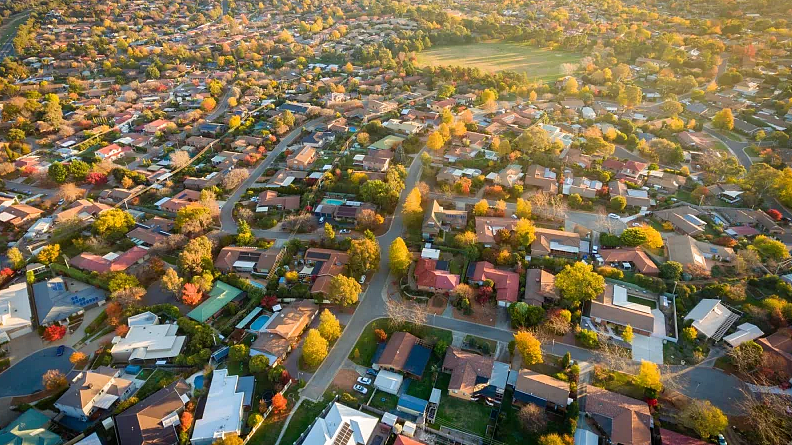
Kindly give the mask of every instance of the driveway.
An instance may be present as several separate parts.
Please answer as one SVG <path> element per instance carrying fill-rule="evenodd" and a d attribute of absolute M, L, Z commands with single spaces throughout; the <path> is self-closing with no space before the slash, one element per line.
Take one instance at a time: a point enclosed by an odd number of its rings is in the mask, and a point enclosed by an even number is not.
<path fill-rule="evenodd" d="M 35 352 L 17 363 L 0 375 L 0 397 L 27 395 L 44 389 L 42 377 L 48 370 L 57 369 L 67 375 L 74 367 L 69 361 L 69 357 L 74 350 L 68 346 L 61 357 L 56 356 L 57 347 L 50 347 Z"/>
<path fill-rule="evenodd" d="M 633 339 L 632 346 L 632 360 L 639 362 L 645 360 L 661 365 L 663 364 L 663 346 L 662 339 L 657 337 L 649 337 L 636 334 Z"/>

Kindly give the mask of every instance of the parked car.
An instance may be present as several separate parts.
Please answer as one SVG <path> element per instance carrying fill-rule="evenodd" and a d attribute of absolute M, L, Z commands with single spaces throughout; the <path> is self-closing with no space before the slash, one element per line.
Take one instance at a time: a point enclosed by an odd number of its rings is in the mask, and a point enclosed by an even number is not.
<path fill-rule="evenodd" d="M 354 390 L 362 394 L 367 394 L 368 390 L 367 388 L 361 385 L 357 384 L 353 386 L 353 388 Z"/>
<path fill-rule="evenodd" d="M 360 279 L 359 278 L 359 283 L 361 284 L 365 284 L 364 283 L 366 279 L 366 275 L 362 275 Z"/>
<path fill-rule="evenodd" d="M 63 354 L 65 353 L 65 347 L 66 346 L 62 345 L 58 347 L 56 351 L 56 355 L 59 357 L 64 355 Z"/>
<path fill-rule="evenodd" d="M 728 445 L 726 440 L 722 434 L 719 434 L 718 437 L 718 445 Z"/>
<path fill-rule="evenodd" d="M 371 368 L 369 368 L 366 370 L 366 374 L 372 376 L 376 377 L 378 373 L 377 371 Z"/>
<path fill-rule="evenodd" d="M 349 229 L 342 229 L 338 232 L 341 234 L 347 234 L 351 232 Z"/>
<path fill-rule="evenodd" d="M 620 219 L 620 216 L 617 214 L 613 213 L 609 213 L 608 216 L 609 218 L 614 219 Z"/>
<path fill-rule="evenodd" d="M 365 377 L 358 377 L 357 380 L 358 383 L 362 385 L 369 385 L 373 382 L 372 381 L 370 378 Z"/>

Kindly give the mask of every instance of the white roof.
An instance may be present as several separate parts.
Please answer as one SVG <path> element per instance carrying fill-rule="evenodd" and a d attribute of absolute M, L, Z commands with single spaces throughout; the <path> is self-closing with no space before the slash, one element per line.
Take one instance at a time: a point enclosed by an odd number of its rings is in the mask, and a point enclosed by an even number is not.
<path fill-rule="evenodd" d="M 375 387 L 383 391 L 394 394 L 396 393 L 402 384 L 404 378 L 402 375 L 392 372 L 380 369 L 374 382 Z"/>
<path fill-rule="evenodd" d="M 703 299 L 685 316 L 684 320 L 693 320 L 693 327 L 706 336 L 709 337 L 713 336 L 718 329 L 732 314 L 718 299 Z"/>
<path fill-rule="evenodd" d="M 379 422 L 377 418 L 340 404 L 334 403 L 324 418 L 317 418 L 303 442 L 304 445 L 350 445 L 367 443 Z"/>
<path fill-rule="evenodd" d="M 158 317 L 151 312 L 148 311 L 143 313 L 136 315 L 128 317 L 128 326 L 141 326 L 154 325 L 158 324 Z"/>
<path fill-rule="evenodd" d="M 174 324 L 164 324 L 160 325 L 142 325 L 130 326 L 130 329 L 125 338 L 116 337 L 110 353 L 117 355 L 131 353 L 129 360 L 137 359 L 144 360 L 168 358 L 174 357 L 179 354 L 184 344 L 186 336 L 177 336 L 178 326 Z"/>
<path fill-rule="evenodd" d="M 7 288 L 0 291 L 0 333 L 5 333 L 12 330 L 31 325 L 32 314 L 28 294 L 28 288 L 26 282 L 11 285 Z"/>
<path fill-rule="evenodd" d="M 236 392 L 238 376 L 229 376 L 227 369 L 218 369 L 214 371 L 202 418 L 196 421 L 191 439 L 193 443 L 205 440 L 209 442 L 214 442 L 215 438 L 220 438 L 231 433 L 239 433 L 241 428 L 244 392 Z"/>
<path fill-rule="evenodd" d="M 440 250 L 436 249 L 427 248 L 423 248 L 421 254 L 421 258 L 424 258 L 438 260 L 440 255 Z"/>
<path fill-rule="evenodd" d="M 750 323 L 744 323 L 739 325 L 736 332 L 724 337 L 723 340 L 733 347 L 736 347 L 743 343 L 754 340 L 765 334 L 756 326 Z"/>
<path fill-rule="evenodd" d="M 255 267 L 256 263 L 257 262 L 245 261 L 235 261 L 233 265 L 234 268 L 251 268 Z"/>

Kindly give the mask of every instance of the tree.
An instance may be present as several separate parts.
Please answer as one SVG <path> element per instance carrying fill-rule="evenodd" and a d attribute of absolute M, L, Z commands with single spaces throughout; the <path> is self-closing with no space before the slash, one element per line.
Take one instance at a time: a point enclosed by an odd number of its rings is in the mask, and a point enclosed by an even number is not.
<path fill-rule="evenodd" d="M 251 373 L 256 374 L 261 374 L 269 370 L 270 366 L 269 359 L 264 355 L 255 355 L 250 358 L 249 363 L 249 369 Z"/>
<path fill-rule="evenodd" d="M 684 107 L 680 102 L 673 100 L 668 100 L 659 105 L 664 114 L 668 116 L 676 116 L 680 114 L 684 111 Z"/>
<path fill-rule="evenodd" d="M 663 246 L 663 241 L 662 236 L 659 231 L 648 225 L 642 225 L 640 228 L 643 232 L 646 238 L 644 245 L 650 248 L 657 249 Z"/>
<path fill-rule="evenodd" d="M 660 276 L 663 278 L 676 281 L 680 279 L 683 271 L 683 265 L 675 261 L 667 261 L 660 266 Z"/>
<path fill-rule="evenodd" d="M 326 222 L 324 226 L 324 237 L 329 240 L 334 240 L 336 236 L 335 232 L 332 226 L 330 223 Z"/>
<path fill-rule="evenodd" d="M 200 233 L 207 229 L 211 225 L 213 220 L 209 208 L 197 203 L 193 203 L 183 207 L 177 211 L 174 227 L 178 232 L 190 235 Z"/>
<path fill-rule="evenodd" d="M 37 261 L 45 265 L 48 265 L 56 261 L 60 256 L 60 244 L 53 244 L 45 247 L 38 253 L 37 257 Z"/>
<path fill-rule="evenodd" d="M 169 157 L 170 161 L 170 166 L 175 170 L 185 167 L 190 164 L 191 160 L 189 153 L 185 150 L 178 150 L 171 153 Z"/>
<path fill-rule="evenodd" d="M 212 445 L 243 445 L 244 443 L 242 439 L 236 434 L 232 434 L 221 438 L 212 443 Z"/>
<path fill-rule="evenodd" d="M 778 261 L 788 258 L 790 254 L 785 245 L 781 242 L 763 235 L 759 235 L 755 238 L 752 246 L 758 251 L 762 258 Z"/>
<path fill-rule="evenodd" d="M 520 426 L 527 432 L 531 434 L 537 434 L 546 430 L 547 426 L 547 419 L 545 413 L 545 409 L 534 404 L 530 403 L 522 407 L 518 413 L 518 418 L 520 422 Z"/>
<path fill-rule="evenodd" d="M 182 432 L 188 431 L 192 427 L 193 419 L 194 421 L 194 416 L 192 412 L 184 410 L 179 417 L 180 423 L 179 427 Z"/>
<path fill-rule="evenodd" d="M 740 372 L 747 373 L 759 367 L 762 363 L 763 349 L 760 345 L 753 341 L 750 341 L 743 343 L 729 351 L 729 357 L 732 363 Z"/>
<path fill-rule="evenodd" d="M 485 216 L 487 213 L 489 209 L 489 204 L 485 199 L 481 199 L 479 202 L 474 205 L 473 212 L 474 216 Z"/>
<path fill-rule="evenodd" d="M 167 268 L 161 279 L 161 284 L 162 288 L 174 294 L 178 293 L 181 289 L 183 284 L 183 280 L 179 276 L 175 269 Z"/>
<path fill-rule="evenodd" d="M 215 109 L 217 104 L 215 99 L 211 97 L 208 97 L 203 100 L 201 104 L 201 109 L 206 112 L 210 112 Z"/>
<path fill-rule="evenodd" d="M 59 183 L 64 183 L 68 176 L 68 170 L 63 164 L 59 162 L 55 162 L 49 166 L 48 171 L 48 177 L 53 181 Z"/>
<path fill-rule="evenodd" d="M 8 250 L 6 254 L 14 270 L 18 270 L 23 268 L 27 264 L 20 250 L 16 247 L 13 247 Z"/>
<path fill-rule="evenodd" d="M 566 265 L 562 271 L 557 275 L 555 284 L 564 299 L 574 302 L 580 302 L 593 299 L 605 290 L 605 282 L 602 276 L 593 271 L 592 266 L 582 262 L 577 262 L 572 265 Z"/>
<path fill-rule="evenodd" d="M 634 336 L 633 329 L 631 325 L 627 325 L 622 334 L 622 338 L 625 342 L 630 343 L 632 343 Z"/>
<path fill-rule="evenodd" d="M 320 332 L 316 329 L 310 329 L 304 341 L 302 354 L 302 358 L 305 364 L 310 368 L 314 368 L 318 367 L 328 354 L 328 341 L 321 336 Z"/>
<path fill-rule="evenodd" d="M 541 347 L 541 343 L 529 331 L 522 330 L 514 334 L 514 338 L 516 349 L 522 357 L 522 364 L 524 367 L 543 362 Z"/>
<path fill-rule="evenodd" d="M 350 273 L 354 276 L 361 276 L 368 271 L 374 271 L 379 269 L 380 253 L 380 247 L 376 241 L 368 238 L 362 238 L 353 240 L 348 251 L 349 259 L 348 266 Z"/>
<path fill-rule="evenodd" d="M 197 306 L 200 302 L 202 298 L 202 292 L 198 288 L 198 286 L 192 283 L 186 283 L 183 287 L 181 295 L 181 301 L 185 304 L 189 306 Z"/>
<path fill-rule="evenodd" d="M 111 240 L 118 239 L 130 231 L 135 226 L 135 221 L 131 214 L 121 209 L 110 209 L 101 213 L 96 219 L 93 225 L 93 231 L 98 235 Z"/>
<path fill-rule="evenodd" d="M 511 304 L 507 309 L 511 319 L 513 328 L 524 328 L 536 326 L 544 319 L 545 313 L 544 309 L 540 306 L 533 306 L 521 301 L 519 301 Z"/>
<path fill-rule="evenodd" d="M 82 364 L 84 364 L 87 360 L 88 359 L 87 355 L 81 352 L 77 351 L 75 351 L 70 355 L 69 359 L 70 363 L 71 363 L 76 366 Z"/>
<path fill-rule="evenodd" d="M 532 208 L 530 202 L 522 198 L 518 198 L 516 202 L 516 207 L 515 214 L 518 218 L 525 219 L 530 219 L 532 214 Z"/>
<path fill-rule="evenodd" d="M 621 213 L 625 209 L 626 205 L 626 198 L 619 196 L 615 196 L 610 199 L 609 208 L 613 211 L 617 213 Z"/>
<path fill-rule="evenodd" d="M 683 328 L 682 331 L 682 339 L 688 343 L 692 343 L 695 342 L 698 337 L 698 332 L 695 327 L 690 326 L 689 327 Z"/>
<path fill-rule="evenodd" d="M 72 183 L 65 183 L 60 186 L 58 191 L 57 196 L 58 197 L 66 202 L 71 202 L 79 198 L 83 195 L 84 191 Z"/>
<path fill-rule="evenodd" d="M 181 269 L 185 272 L 198 274 L 203 272 L 204 264 L 211 264 L 212 260 L 212 243 L 205 235 L 197 238 L 190 240 L 182 251 L 179 256 L 179 261 Z"/>
<path fill-rule="evenodd" d="M 360 229 L 374 229 L 378 227 L 384 223 L 384 218 L 373 210 L 369 209 L 363 209 L 357 214 L 356 221 L 357 227 Z"/>
<path fill-rule="evenodd" d="M 636 384 L 646 389 L 657 391 L 661 391 L 663 386 L 661 380 L 660 372 L 657 364 L 642 359 L 640 370 L 638 376 L 635 377 Z"/>
<path fill-rule="evenodd" d="M 422 198 L 419 190 L 416 186 L 410 192 L 406 198 L 403 206 L 404 222 L 407 227 L 414 229 L 420 228 L 421 224 L 422 224 L 424 211 L 421 205 Z"/>
<path fill-rule="evenodd" d="M 430 133 L 427 139 L 426 145 L 429 149 L 433 151 L 438 152 L 442 149 L 445 143 L 443 136 L 439 132 L 435 131 Z"/>
<path fill-rule="evenodd" d="M 336 317 L 327 309 L 324 309 L 320 315 L 320 322 L 318 329 L 322 337 L 331 343 L 340 337 L 342 330 L 340 323 Z"/>
<path fill-rule="evenodd" d="M 272 399 L 271 403 L 272 409 L 276 414 L 285 412 L 287 407 L 287 401 L 285 397 L 280 393 L 276 393 L 276 395 Z"/>
<path fill-rule="evenodd" d="M 714 406 L 707 400 L 693 400 L 679 412 L 679 417 L 684 425 L 693 430 L 703 439 L 708 439 L 724 431 L 728 425 L 728 420 L 721 410 Z"/>
<path fill-rule="evenodd" d="M 391 244 L 389 251 L 389 263 L 391 271 L 398 276 L 402 276 L 407 272 L 412 261 L 412 257 L 404 241 L 401 237 L 397 237 Z"/>
<path fill-rule="evenodd" d="M 248 360 L 250 356 L 250 351 L 249 347 L 244 344 L 237 344 L 230 347 L 229 353 L 229 359 L 233 362 L 243 362 Z"/>
<path fill-rule="evenodd" d="M 359 295 L 362 291 L 362 288 L 358 281 L 353 278 L 347 277 L 343 275 L 337 275 L 333 277 L 332 276 L 328 292 L 327 298 L 343 306 L 348 306 L 357 303 Z"/>
<path fill-rule="evenodd" d="M 572 443 L 570 438 L 567 436 L 562 436 L 556 433 L 552 433 L 540 437 L 538 441 L 538 445 L 567 445 L 570 443 Z"/>
<path fill-rule="evenodd" d="M 108 284 L 108 288 L 111 293 L 130 288 L 139 287 L 140 285 L 139 280 L 134 276 L 127 274 L 123 272 L 115 272 L 112 276 Z"/>
<path fill-rule="evenodd" d="M 521 219 L 514 224 L 514 238 L 520 246 L 527 247 L 531 245 L 535 238 L 535 229 L 533 223 L 526 219 Z"/>
<path fill-rule="evenodd" d="M 238 245 L 244 246 L 248 246 L 254 243 L 256 238 L 253 234 L 249 225 L 245 220 L 240 220 L 238 224 L 237 231 L 236 241 Z"/>
<path fill-rule="evenodd" d="M 734 117 L 731 109 L 725 108 L 713 115 L 712 123 L 715 128 L 723 130 L 732 130 L 734 126 Z"/>
<path fill-rule="evenodd" d="M 115 334 L 120 337 L 125 337 L 127 333 L 128 333 L 130 329 L 128 325 L 124 324 L 122 324 L 117 326 L 115 330 Z"/>
<path fill-rule="evenodd" d="M 47 390 L 53 391 L 64 387 L 68 385 L 68 382 L 65 375 L 60 371 L 56 369 L 50 369 L 43 375 L 42 379 L 44 386 Z"/>
<path fill-rule="evenodd" d="M 249 170 L 242 168 L 234 168 L 223 177 L 221 186 L 226 190 L 233 190 L 244 182 L 249 176 Z"/>
<path fill-rule="evenodd" d="M 142 298 L 146 293 L 146 289 L 138 286 L 130 286 L 114 291 L 111 295 L 112 300 L 119 303 L 122 307 L 126 308 L 138 305 Z M 136 280 L 134 277 L 130 277 Z"/>
<path fill-rule="evenodd" d="M 635 247 L 645 243 L 647 241 L 647 237 L 644 231 L 639 227 L 630 227 L 623 231 L 620 237 L 621 243 L 627 246 Z"/>
<path fill-rule="evenodd" d="M 253 428 L 254 427 L 263 421 L 264 419 L 262 415 L 258 413 L 251 413 L 248 418 L 247 420 L 247 424 L 249 428 Z"/>

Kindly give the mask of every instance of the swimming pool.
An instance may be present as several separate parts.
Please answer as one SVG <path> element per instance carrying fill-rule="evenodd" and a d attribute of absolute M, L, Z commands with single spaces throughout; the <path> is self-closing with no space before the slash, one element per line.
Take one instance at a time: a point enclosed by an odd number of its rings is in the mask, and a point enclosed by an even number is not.
<path fill-rule="evenodd" d="M 259 317 L 250 325 L 250 330 L 257 331 L 261 329 L 266 324 L 270 317 L 269 315 L 263 315 Z"/>
<path fill-rule="evenodd" d="M 204 376 L 200 375 L 194 378 L 194 388 L 195 390 L 199 390 L 203 388 L 203 384 Z"/>
<path fill-rule="evenodd" d="M 327 198 L 322 201 L 322 204 L 329 205 L 333 205 L 338 206 L 343 205 L 346 201 L 341 199 L 337 199 Z"/>

